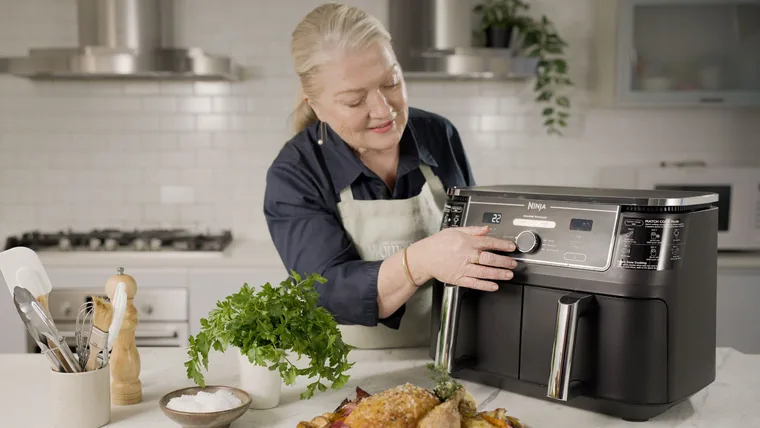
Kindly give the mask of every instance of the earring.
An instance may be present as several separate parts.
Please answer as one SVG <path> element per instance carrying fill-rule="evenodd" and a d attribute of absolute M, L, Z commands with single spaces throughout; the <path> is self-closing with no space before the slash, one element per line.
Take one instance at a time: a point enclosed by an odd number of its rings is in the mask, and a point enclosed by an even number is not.
<path fill-rule="evenodd" d="M 324 122 L 320 122 L 320 137 L 318 140 L 318 145 L 322 146 L 324 143 Z"/>

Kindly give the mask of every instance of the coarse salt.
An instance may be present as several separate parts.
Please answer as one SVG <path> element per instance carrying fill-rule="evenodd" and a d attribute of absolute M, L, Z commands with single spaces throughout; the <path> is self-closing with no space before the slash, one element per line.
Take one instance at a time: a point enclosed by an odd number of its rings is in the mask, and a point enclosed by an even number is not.
<path fill-rule="evenodd" d="M 194 395 L 183 395 L 179 397 L 172 398 L 167 404 L 167 408 L 177 411 L 197 413 L 205 413 L 222 411 L 231 409 L 241 405 L 242 401 L 229 391 L 225 390 L 218 390 L 212 393 L 201 391 Z"/>

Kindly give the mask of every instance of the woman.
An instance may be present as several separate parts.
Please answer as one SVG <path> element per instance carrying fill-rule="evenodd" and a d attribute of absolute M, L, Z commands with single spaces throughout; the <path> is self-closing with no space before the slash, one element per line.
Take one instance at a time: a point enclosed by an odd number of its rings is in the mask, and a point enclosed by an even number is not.
<path fill-rule="evenodd" d="M 268 171 L 264 210 L 272 239 L 286 267 L 302 273 L 320 272 L 328 281 L 316 287 L 320 295 L 319 304 L 332 313 L 339 324 L 345 342 L 359 348 L 409 347 L 430 344 L 431 280 L 487 291 L 497 290 L 496 280 L 510 280 L 515 262 L 512 258 L 492 252 L 514 252 L 514 243 L 488 237 L 489 228 L 471 227 L 439 230 L 448 186 L 470 186 L 475 183 L 456 128 L 447 120 L 435 114 L 408 107 L 406 87 L 386 30 L 378 21 L 358 8 L 331 3 L 317 7 L 299 23 L 292 34 L 292 55 L 303 93 L 295 114 L 295 135 L 283 148 Z"/>

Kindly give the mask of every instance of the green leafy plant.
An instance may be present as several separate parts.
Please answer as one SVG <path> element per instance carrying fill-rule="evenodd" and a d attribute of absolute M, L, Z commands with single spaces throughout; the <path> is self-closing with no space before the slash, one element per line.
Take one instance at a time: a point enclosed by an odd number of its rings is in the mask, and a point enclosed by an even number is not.
<path fill-rule="evenodd" d="M 266 282 L 257 293 L 246 282 L 239 291 L 218 302 L 216 307 L 208 313 L 208 318 L 201 318 L 201 332 L 189 338 L 188 359 L 185 363 L 187 377 L 200 386 L 206 386 L 202 370 L 208 370 L 208 355 L 211 349 L 223 352 L 230 346 L 235 347 L 255 365 L 268 367 L 269 371 L 277 370 L 286 385 L 292 385 L 299 375 L 314 379 L 300 395 L 301 399 L 310 399 L 317 390 L 326 392 L 329 381 L 333 390 L 343 387 L 349 378 L 347 372 L 355 363 L 349 363 L 347 357 L 352 347 L 344 343 L 336 322 L 328 310 L 317 306 L 318 296 L 313 284 L 327 281 L 317 273 L 303 278 L 293 270 L 290 277 L 275 287 Z M 288 353 L 298 357 L 307 356 L 311 362 L 308 367 L 298 368 L 291 362 Z"/>
<path fill-rule="evenodd" d="M 520 41 L 520 52 L 526 56 L 538 59 L 534 89 L 536 93 L 535 101 L 544 106 L 541 112 L 548 135 L 561 135 L 561 129 L 567 126 L 571 104 L 569 96 L 562 90 L 573 85 L 568 75 L 568 62 L 564 57 L 567 43 L 559 34 L 551 20 L 545 15 L 535 18 L 529 14 L 530 6 L 522 0 L 486 0 L 474 8 L 475 12 L 481 16 L 481 32 L 485 32 L 494 27 L 516 28 Z"/>

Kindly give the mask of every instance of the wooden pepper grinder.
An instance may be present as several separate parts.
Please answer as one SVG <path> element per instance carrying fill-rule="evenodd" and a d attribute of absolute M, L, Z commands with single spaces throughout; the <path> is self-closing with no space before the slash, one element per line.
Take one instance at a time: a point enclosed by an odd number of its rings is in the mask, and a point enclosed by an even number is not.
<path fill-rule="evenodd" d="M 140 403 L 142 399 L 142 385 L 139 377 L 141 369 L 140 356 L 137 349 L 135 339 L 135 332 L 138 322 L 138 316 L 133 301 L 137 291 L 137 284 L 133 277 L 124 273 L 124 268 L 117 268 L 117 274 L 108 279 L 105 286 L 106 295 L 113 301 L 114 295 L 117 285 L 122 281 L 125 285 L 125 290 L 127 298 L 126 310 L 122 324 L 112 349 L 109 363 L 111 379 L 111 402 L 116 405 L 128 405 Z"/>

